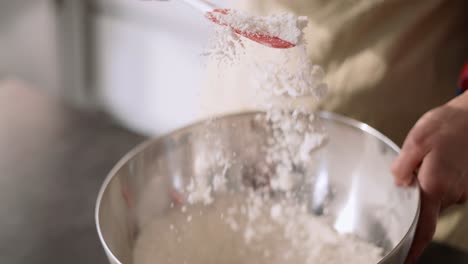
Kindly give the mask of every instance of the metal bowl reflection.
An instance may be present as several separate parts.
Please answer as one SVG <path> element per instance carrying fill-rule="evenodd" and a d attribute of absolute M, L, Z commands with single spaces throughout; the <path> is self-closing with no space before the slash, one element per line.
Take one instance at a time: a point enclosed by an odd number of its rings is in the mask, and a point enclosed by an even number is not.
<path fill-rule="evenodd" d="M 245 168 L 253 167 L 263 156 L 260 152 L 261 147 L 265 145 L 268 131 L 255 120 L 258 113 L 244 113 L 220 117 L 208 122 L 201 122 L 144 143 L 127 154 L 112 170 L 101 187 L 96 208 L 96 223 L 99 236 L 111 264 L 132 263 L 132 250 L 139 228 L 152 218 L 165 213 L 171 201 L 171 191 L 184 189 L 190 178 L 209 169 L 210 165 L 200 166 L 196 161 L 205 160 L 212 155 L 219 143 L 231 153 L 235 153 L 236 158 L 243 166 L 234 166 L 229 169 L 229 177 L 245 173 Z M 343 233 L 350 233 L 384 248 L 386 254 L 379 263 L 403 263 L 407 255 L 413 239 L 419 214 L 420 196 L 418 188 L 399 188 L 394 185 L 390 167 L 399 150 L 395 144 L 373 128 L 354 120 L 326 112 L 320 112 L 319 116 L 329 137 L 328 142 L 313 154 L 310 162 L 315 165 L 305 172 L 307 176 L 317 179 L 301 195 L 306 199 L 312 213 L 323 213 L 325 207 L 327 216 L 331 218 L 337 231 Z M 215 128 L 214 138 L 208 133 Z"/>

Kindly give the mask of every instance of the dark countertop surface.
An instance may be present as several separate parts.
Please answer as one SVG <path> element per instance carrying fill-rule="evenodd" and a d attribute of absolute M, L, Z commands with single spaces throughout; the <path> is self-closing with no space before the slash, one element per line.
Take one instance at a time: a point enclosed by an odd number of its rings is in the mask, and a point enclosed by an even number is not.
<path fill-rule="evenodd" d="M 19 263 L 69 264 L 94 263 L 103 264 L 107 262 L 96 233 L 94 222 L 94 207 L 98 190 L 108 171 L 124 154 L 144 138 L 116 125 L 103 115 L 81 112 L 71 109 L 58 101 L 15 82 L 0 82 L 0 263 L 14 264 Z M 468 254 L 440 244 L 432 243 L 421 260 L 421 264 L 444 263 L 468 263 Z"/>

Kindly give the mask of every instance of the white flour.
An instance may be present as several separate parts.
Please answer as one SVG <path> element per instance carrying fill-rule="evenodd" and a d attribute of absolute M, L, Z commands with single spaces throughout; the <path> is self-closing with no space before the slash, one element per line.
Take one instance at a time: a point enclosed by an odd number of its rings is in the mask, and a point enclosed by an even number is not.
<path fill-rule="evenodd" d="M 257 196 L 243 197 L 239 196 L 229 197 L 220 198 L 208 206 L 199 204 L 190 206 L 183 212 L 179 209 L 174 209 L 164 217 L 155 219 L 147 226 L 136 242 L 134 254 L 134 264 L 152 264 L 156 263 L 175 264 L 282 264 L 286 263 L 303 264 L 317 263 L 324 264 L 376 264 L 380 259 L 382 250 L 355 238 L 337 234 L 324 219 L 311 216 L 301 208 L 286 202 L 278 203 L 263 200 Z"/>
<path fill-rule="evenodd" d="M 242 38 L 238 35 L 231 29 L 227 27 L 220 26 L 216 26 L 214 31 L 209 42 L 209 46 L 206 50 L 202 55 L 209 57 L 218 63 L 218 66 L 227 65 L 231 65 L 238 60 L 240 56 L 244 54 L 243 51 L 244 46 Z"/>
<path fill-rule="evenodd" d="M 327 94 L 327 86 L 323 81 L 325 74 L 320 66 L 312 64 L 308 58 L 302 31 L 307 25 L 307 18 L 295 16 L 291 14 L 285 14 L 262 17 L 255 17 L 232 9 L 228 15 L 214 13 L 217 19 L 224 23 L 248 32 L 273 35 L 297 44 L 295 48 L 287 49 L 278 49 L 270 61 L 257 61 L 255 56 L 251 56 L 251 64 L 256 65 L 257 99 L 258 107 L 267 112 L 267 120 L 271 125 L 272 133 L 271 144 L 268 154 L 268 159 L 276 168 L 276 173 L 271 181 L 273 189 L 288 190 L 294 185 L 293 164 L 299 162 L 307 160 L 310 152 L 323 142 L 325 137 L 313 115 L 312 108 L 294 104 L 295 99 L 308 97 L 309 101 L 318 101 Z M 235 63 L 244 50 L 244 41 L 250 41 L 236 35 L 229 27 L 217 26 L 211 42 L 211 46 L 205 54 L 223 65 Z"/>
<path fill-rule="evenodd" d="M 296 45 L 302 40 L 302 30 L 307 24 L 307 17 L 298 17 L 288 13 L 263 17 L 253 16 L 238 10 L 229 10 L 228 14 L 224 14 L 213 12 L 212 16 L 218 20 L 222 24 L 228 25 L 241 31 L 251 34 L 268 35 L 268 36 L 277 37 Z"/>
<path fill-rule="evenodd" d="M 303 41 L 303 30 L 307 24 L 307 17 L 298 17 L 288 13 L 279 15 L 275 15 L 263 17 L 252 16 L 236 10 L 230 10 L 229 15 L 213 12 L 212 16 L 218 20 L 222 24 L 227 24 L 244 32 L 254 34 L 258 34 L 278 37 L 295 45 L 300 45 Z M 231 27 L 221 26 L 214 26 L 214 30 L 208 47 L 202 55 L 210 57 L 220 64 L 227 65 L 231 64 L 237 60 L 243 54 L 244 46 L 242 37 L 235 33 Z"/>
<path fill-rule="evenodd" d="M 286 198 L 277 202 L 260 190 L 244 195 L 232 196 L 226 189 L 226 174 L 230 168 L 232 155 L 227 155 L 222 145 L 217 146 L 218 150 L 209 157 L 200 157 L 200 167 L 207 160 L 217 169 L 215 174 L 194 177 L 186 188 L 186 206 L 174 209 L 166 216 L 154 220 L 143 230 L 136 243 L 134 254 L 134 264 L 165 263 L 189 264 L 292 263 L 299 264 L 314 263 L 331 264 L 342 263 L 357 264 L 376 263 L 381 259 L 382 249 L 353 237 L 339 235 L 324 218 L 314 216 L 305 211 L 305 205 L 294 202 L 292 189 L 301 182 L 301 175 L 293 169 L 302 166 L 309 160 L 311 154 L 326 138 L 312 107 L 295 103 L 296 99 L 307 97 L 309 101 L 318 101 L 325 96 L 328 87 L 323 83 L 324 73 L 322 68 L 309 62 L 302 33 L 308 19 L 288 14 L 265 17 L 254 17 L 232 10 L 228 16 L 218 16 L 222 22 L 252 33 L 267 33 L 295 43 L 295 48 L 277 51 L 277 55 L 268 62 L 258 63 L 252 53 L 252 63 L 258 66 L 257 82 L 258 104 L 266 113 L 262 121 L 267 124 L 271 136 L 267 141 L 265 162 L 274 169 L 269 175 L 269 188 L 267 192 L 273 191 L 284 193 Z M 227 27 L 218 26 L 207 54 L 222 65 L 233 63 L 243 53 L 245 40 Z M 207 139 L 211 141 L 211 136 L 208 132 Z M 215 197 L 213 193 L 222 193 Z M 211 132 L 216 134 L 216 128 Z"/>

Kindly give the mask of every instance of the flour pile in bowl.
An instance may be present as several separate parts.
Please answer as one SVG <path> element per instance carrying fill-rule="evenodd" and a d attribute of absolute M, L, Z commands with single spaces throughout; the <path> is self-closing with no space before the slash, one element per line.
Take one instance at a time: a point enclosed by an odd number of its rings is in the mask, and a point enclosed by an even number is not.
<path fill-rule="evenodd" d="M 255 170 L 255 188 L 245 188 L 239 193 L 229 192 L 227 185 L 229 172 L 236 160 L 235 156 L 220 144 L 218 152 L 212 153 L 211 164 L 220 169 L 213 175 L 196 175 L 179 195 L 183 200 L 182 204 L 173 203 L 168 214 L 155 219 L 142 227 L 134 248 L 134 264 L 164 263 L 191 264 L 233 264 L 292 263 L 296 264 L 317 263 L 329 264 L 344 263 L 356 264 L 377 263 L 382 257 L 383 249 L 352 236 L 338 234 L 325 217 L 311 214 L 306 202 L 297 199 L 295 192 L 304 179 L 298 168 L 306 167 L 312 153 L 326 141 L 326 135 L 314 113 L 314 108 L 307 104 L 296 103 L 304 99 L 317 102 L 325 96 L 327 90 L 322 69 L 308 60 L 305 42 L 302 35 L 307 19 L 289 14 L 257 18 L 238 12 L 231 12 L 230 23 L 251 30 L 263 30 L 297 43 L 295 48 L 278 51 L 277 56 L 267 63 L 258 63 L 252 54 L 252 63 L 256 64 L 259 72 L 257 81 L 258 105 L 267 113 L 258 117 L 258 122 L 266 125 L 270 135 L 265 148 L 265 162 Z M 216 31 L 211 47 L 206 54 L 222 64 L 233 63 L 243 51 L 245 40 L 237 35 L 229 28 L 220 26 Z M 216 136 L 216 128 L 211 133 Z"/>
<path fill-rule="evenodd" d="M 310 216 L 303 208 L 283 202 L 274 202 L 269 199 L 263 199 L 257 195 L 252 195 L 247 198 L 239 196 L 228 195 L 216 199 L 210 205 L 198 204 L 172 210 L 166 217 L 155 219 L 147 226 L 136 243 L 134 254 L 134 264 L 141 264 L 165 263 L 170 264 L 275 264 L 292 263 L 296 264 L 307 263 L 335 264 L 340 263 L 356 264 L 377 263 L 380 259 L 381 249 L 353 237 L 343 236 L 336 233 L 324 219 Z"/>

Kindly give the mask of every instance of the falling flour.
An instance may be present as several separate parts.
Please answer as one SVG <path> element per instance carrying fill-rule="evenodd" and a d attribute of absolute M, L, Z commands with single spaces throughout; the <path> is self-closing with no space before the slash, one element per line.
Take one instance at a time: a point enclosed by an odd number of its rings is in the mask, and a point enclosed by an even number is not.
<path fill-rule="evenodd" d="M 296 44 L 295 48 L 277 51 L 277 56 L 270 61 L 258 62 L 252 55 L 251 62 L 258 69 L 257 82 L 258 106 L 266 112 L 257 119 L 266 125 L 270 136 L 265 147 L 265 170 L 256 176 L 259 183 L 268 174 L 268 179 L 263 181 L 263 188 L 247 191 L 240 195 L 227 192 L 227 176 L 235 157 L 220 144 L 210 157 L 200 157 L 216 168 L 212 175 L 198 175 L 189 182 L 184 191 L 185 203 L 182 207 L 172 208 L 168 214 L 155 219 L 144 227 L 136 242 L 134 253 L 134 264 L 166 263 L 189 264 L 210 264 L 269 263 L 273 264 L 288 263 L 300 264 L 313 263 L 332 264 L 343 263 L 356 264 L 377 263 L 382 257 L 383 249 L 357 238 L 338 234 L 327 221 L 325 217 L 318 217 L 309 213 L 304 202 L 295 200 L 293 188 L 301 183 L 303 176 L 294 169 L 306 166 L 311 154 L 326 141 L 326 135 L 314 113 L 313 107 L 296 103 L 297 99 L 306 98 L 310 101 L 319 101 L 326 95 L 327 87 L 323 80 L 325 75 L 320 66 L 312 64 L 308 58 L 302 29 L 307 25 L 307 18 L 287 14 L 264 17 L 255 17 L 232 9 L 228 16 L 219 16 L 220 20 L 244 31 L 256 33 L 268 33 Z M 228 27 L 217 26 L 211 45 L 205 54 L 222 65 L 233 63 L 244 53 L 244 39 L 236 34 Z M 282 193 L 285 198 L 280 200 L 271 197 L 271 192 Z M 212 142 L 211 136 L 217 132 L 215 127 L 207 136 L 207 141 Z"/>

